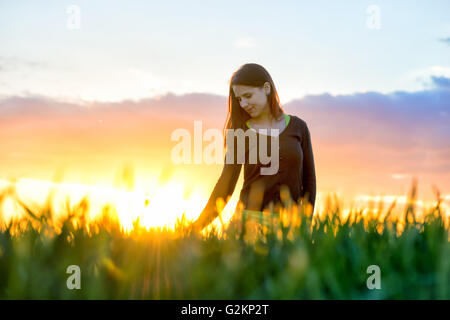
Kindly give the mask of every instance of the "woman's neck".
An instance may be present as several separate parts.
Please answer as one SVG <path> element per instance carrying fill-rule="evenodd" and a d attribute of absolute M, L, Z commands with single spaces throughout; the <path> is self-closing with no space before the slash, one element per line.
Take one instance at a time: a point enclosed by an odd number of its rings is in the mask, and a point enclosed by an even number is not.
<path fill-rule="evenodd" d="M 266 109 L 261 112 L 258 116 L 259 117 L 254 117 L 250 119 L 250 124 L 266 127 L 271 127 L 280 119 L 275 119 L 272 115 L 269 108 Z"/>

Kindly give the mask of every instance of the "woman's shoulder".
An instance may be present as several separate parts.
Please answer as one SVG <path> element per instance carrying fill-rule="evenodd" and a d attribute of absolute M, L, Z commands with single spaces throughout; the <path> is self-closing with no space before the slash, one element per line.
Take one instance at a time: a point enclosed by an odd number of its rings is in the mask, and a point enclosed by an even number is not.
<path fill-rule="evenodd" d="M 290 121 L 292 121 L 295 126 L 302 131 L 306 129 L 307 129 L 308 125 L 307 125 L 306 121 L 299 117 L 295 115 L 289 115 L 290 117 Z"/>

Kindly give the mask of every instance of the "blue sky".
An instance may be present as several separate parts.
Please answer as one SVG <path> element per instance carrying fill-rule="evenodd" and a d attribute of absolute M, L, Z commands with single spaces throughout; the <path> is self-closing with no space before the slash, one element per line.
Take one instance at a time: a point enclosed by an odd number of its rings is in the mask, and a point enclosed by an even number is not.
<path fill-rule="evenodd" d="M 243 63 L 256 62 L 266 67 L 276 82 L 282 103 L 307 95 L 323 93 L 338 94 L 373 91 L 384 93 L 396 91 L 419 91 L 431 85 L 431 75 L 450 77 L 450 43 L 439 39 L 450 38 L 450 1 L 444 1 L 258 1 L 59 1 L 0 1 L 0 96 L 35 94 L 65 99 L 106 101 L 137 100 L 170 92 L 178 94 L 193 92 L 210 93 L 227 96 L 229 76 Z M 81 10 L 81 29 L 71 30 L 66 27 L 68 16 L 66 10 L 69 5 L 77 5 Z M 371 29 L 366 25 L 369 15 L 366 11 L 370 5 L 377 5 L 380 11 L 380 29 Z"/>

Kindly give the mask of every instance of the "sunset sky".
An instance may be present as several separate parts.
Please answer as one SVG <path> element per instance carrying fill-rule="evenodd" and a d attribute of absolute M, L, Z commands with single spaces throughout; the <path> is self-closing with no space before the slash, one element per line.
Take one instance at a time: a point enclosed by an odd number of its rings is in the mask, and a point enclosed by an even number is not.
<path fill-rule="evenodd" d="M 319 198 L 334 192 L 349 200 L 378 196 L 407 195 L 413 178 L 417 177 L 421 199 L 434 200 L 432 185 L 439 188 L 446 202 L 450 205 L 450 15 L 450 1 L 443 0 L 430 2 L 418 1 L 245 1 L 127 1 L 0 1 L 0 182 L 16 177 L 50 182 L 57 174 L 66 182 L 121 188 L 125 167 L 134 182 L 132 188 L 151 195 L 169 181 L 183 182 L 182 192 L 196 194 L 201 204 L 209 195 L 221 172 L 222 165 L 177 165 L 171 162 L 171 151 L 175 144 L 169 137 L 176 128 L 185 128 L 193 133 L 194 120 L 202 120 L 204 128 L 222 128 L 226 117 L 228 83 L 231 75 L 242 63 L 253 62 L 263 65 L 272 75 L 285 111 L 306 121 L 310 129 L 315 159 Z M 74 26 L 72 4 L 79 13 L 79 25 Z M 379 13 L 378 28 L 373 27 L 373 10 Z M 242 181 L 242 174 L 233 197 L 237 199 Z"/>

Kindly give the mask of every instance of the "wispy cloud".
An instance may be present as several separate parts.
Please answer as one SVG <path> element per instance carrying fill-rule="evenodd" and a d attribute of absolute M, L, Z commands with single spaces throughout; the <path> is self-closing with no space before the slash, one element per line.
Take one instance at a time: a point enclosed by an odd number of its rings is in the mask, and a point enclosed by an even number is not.
<path fill-rule="evenodd" d="M 239 37 L 235 40 L 234 45 L 235 47 L 240 48 L 252 48 L 256 47 L 256 43 L 254 39 L 249 37 Z"/>
<path fill-rule="evenodd" d="M 450 78 L 445 77 L 441 76 L 432 76 L 431 79 L 432 79 L 432 83 L 437 87 L 443 89 L 450 89 Z"/>
<path fill-rule="evenodd" d="M 119 101 L 125 98 L 140 100 L 147 97 L 170 92 L 171 87 L 167 77 L 161 76 L 146 68 L 139 68 L 132 65 L 108 68 L 100 63 L 92 68 L 77 67 L 72 64 L 62 65 L 57 63 L 23 59 L 20 57 L 0 56 L 0 95 L 17 96 L 25 96 L 30 94 L 41 95 L 58 99 L 66 99 L 88 101 Z M 191 91 L 183 88 L 185 92 Z"/>
<path fill-rule="evenodd" d="M 409 87 L 408 91 L 419 91 L 425 89 L 431 89 L 435 87 L 435 83 L 433 83 L 433 77 L 443 77 L 450 78 L 450 67 L 441 65 L 434 65 L 427 67 L 413 70 L 403 75 L 399 76 L 398 80 L 401 85 L 400 87 Z"/>
<path fill-rule="evenodd" d="M 440 38 L 439 41 L 443 42 L 449 45 L 450 45 L 450 37 L 445 37 L 447 38 Z"/>
<path fill-rule="evenodd" d="M 30 71 L 37 68 L 43 68 L 47 66 L 47 64 L 43 62 L 39 61 L 29 60 L 21 58 L 9 56 L 0 56 L 0 70 L 5 71 L 23 69 Z"/>

